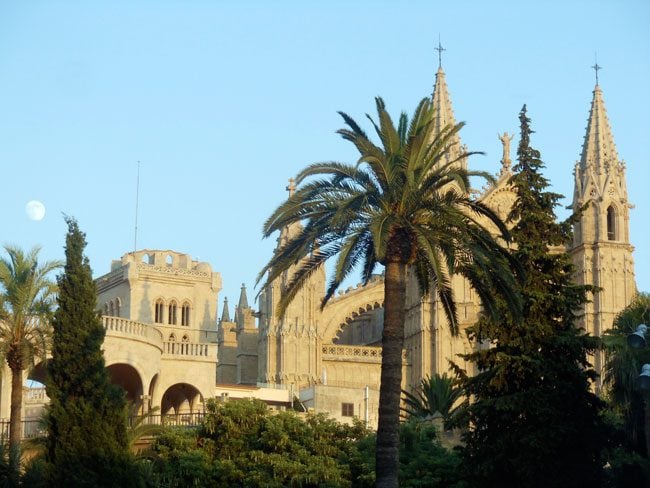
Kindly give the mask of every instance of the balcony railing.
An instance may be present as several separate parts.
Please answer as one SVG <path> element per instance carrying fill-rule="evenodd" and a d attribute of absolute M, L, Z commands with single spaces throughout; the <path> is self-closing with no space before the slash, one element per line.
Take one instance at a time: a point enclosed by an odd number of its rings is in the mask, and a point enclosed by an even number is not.
<path fill-rule="evenodd" d="M 165 341 L 163 344 L 163 354 L 184 357 L 212 359 L 216 360 L 216 344 L 206 343 L 178 342 L 172 341 Z"/>
<path fill-rule="evenodd" d="M 159 348 L 162 349 L 162 333 L 155 327 L 123 318 L 110 316 L 102 316 L 102 322 L 108 336 L 114 336 L 118 337 L 123 336 L 137 338 L 146 341 Z"/>

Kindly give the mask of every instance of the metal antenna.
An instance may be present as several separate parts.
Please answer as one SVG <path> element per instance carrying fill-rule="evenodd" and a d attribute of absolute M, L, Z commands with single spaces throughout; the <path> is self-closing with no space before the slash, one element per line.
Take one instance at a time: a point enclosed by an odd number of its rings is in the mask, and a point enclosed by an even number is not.
<path fill-rule="evenodd" d="M 135 221 L 134 244 L 134 253 L 137 249 L 137 244 L 138 222 L 139 196 L 139 192 L 140 170 L 140 162 L 138 159 L 137 164 L 137 172 L 136 193 L 135 216 Z"/>
<path fill-rule="evenodd" d="M 442 63 L 441 59 L 442 55 L 442 52 L 447 50 L 441 45 L 440 36 L 439 34 L 439 42 L 438 47 L 434 48 L 434 50 L 438 51 L 439 63 L 439 68 L 441 68 Z"/>
<path fill-rule="evenodd" d="M 592 67 L 593 70 L 594 68 L 596 79 L 596 85 L 600 84 L 599 83 L 598 76 L 598 71 L 603 68 L 597 64 L 597 53 L 595 53 L 595 63 Z"/>

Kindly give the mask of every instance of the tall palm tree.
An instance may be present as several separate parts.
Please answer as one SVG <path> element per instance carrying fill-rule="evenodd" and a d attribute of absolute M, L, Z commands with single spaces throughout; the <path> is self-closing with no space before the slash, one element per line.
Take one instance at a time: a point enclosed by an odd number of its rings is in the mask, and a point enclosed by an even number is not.
<path fill-rule="evenodd" d="M 0 258 L 0 358 L 5 359 L 11 372 L 10 445 L 10 451 L 17 452 L 20 446 L 21 430 L 21 418 L 23 387 L 23 372 L 34 364 L 35 358 L 45 358 L 50 334 L 50 321 L 54 302 L 55 284 L 48 275 L 62 265 L 57 261 L 49 261 L 39 265 L 38 256 L 40 248 L 36 247 L 27 253 L 14 246 L 5 246 L 7 257 Z"/>
<path fill-rule="evenodd" d="M 265 222 L 263 232 L 265 238 L 293 223 L 304 224 L 296 235 L 277 250 L 258 276 L 258 283 L 266 275 L 265 287 L 289 269 L 293 274 L 279 302 L 278 314 L 282 315 L 302 285 L 330 257 L 338 256 L 322 305 L 332 296 L 345 278 L 360 264 L 363 282 L 368 282 L 377 264 L 385 266 L 385 290 L 381 377 L 376 458 L 377 487 L 397 486 L 399 440 L 398 436 L 407 270 L 411 268 L 423 295 L 435 290 L 454 334 L 459 330 L 451 280 L 452 274 L 459 273 L 467 278 L 480 298 L 486 313 L 496 313 L 494 293 L 500 294 L 517 312 L 519 304 L 509 267 L 512 263 L 508 252 L 482 223 L 486 221 L 505 239 L 509 237 L 505 226 L 488 207 L 469 197 L 469 177 L 488 174 L 464 171 L 460 162 L 472 153 L 460 153 L 456 158 L 450 150 L 455 136 L 463 123 L 436 131 L 433 122 L 434 110 L 430 99 L 426 98 L 419 103 L 410 122 L 403 112 L 396 128 L 381 98 L 376 98 L 378 122 L 368 116 L 381 142 L 381 146 L 375 145 L 355 121 L 345 113 L 339 112 L 347 126 L 337 133 L 354 144 L 360 155 L 357 165 L 335 162 L 313 163 L 296 176 L 297 189 Z"/>

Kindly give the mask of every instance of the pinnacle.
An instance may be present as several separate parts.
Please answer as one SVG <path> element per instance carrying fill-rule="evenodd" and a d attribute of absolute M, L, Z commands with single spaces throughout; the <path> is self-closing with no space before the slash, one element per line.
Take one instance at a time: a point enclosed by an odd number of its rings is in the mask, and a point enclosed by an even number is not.
<path fill-rule="evenodd" d="M 228 303 L 228 298 L 226 297 L 225 296 L 223 310 L 221 320 L 223 322 L 230 322 L 229 308 Z"/>
<path fill-rule="evenodd" d="M 580 162 L 581 169 L 584 171 L 589 167 L 593 166 L 598 172 L 604 172 L 608 163 L 618 163 L 618 156 L 602 95 L 602 90 L 598 84 L 594 87 L 593 96 Z"/>

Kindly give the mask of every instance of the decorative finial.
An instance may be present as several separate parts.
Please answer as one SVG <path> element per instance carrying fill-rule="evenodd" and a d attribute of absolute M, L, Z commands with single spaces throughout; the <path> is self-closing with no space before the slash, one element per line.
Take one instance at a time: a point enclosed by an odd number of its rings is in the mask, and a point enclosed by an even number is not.
<path fill-rule="evenodd" d="M 441 45 L 440 36 L 439 34 L 439 40 L 438 47 L 434 48 L 434 50 L 438 51 L 439 63 L 439 68 L 443 67 L 442 66 L 442 60 L 441 62 L 442 56 L 442 52 L 447 50 Z"/>
<path fill-rule="evenodd" d="M 296 187 L 294 178 L 290 178 L 289 180 L 289 184 L 286 188 L 286 189 L 289 193 L 289 197 L 291 197 L 294 195 Z"/>
<path fill-rule="evenodd" d="M 594 68 L 596 79 L 596 85 L 597 87 L 599 83 L 598 76 L 598 71 L 603 68 L 597 63 L 597 54 L 595 54 L 595 63 L 592 67 L 593 70 Z"/>

